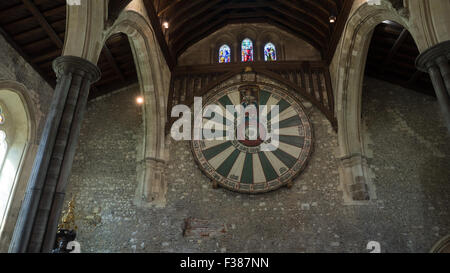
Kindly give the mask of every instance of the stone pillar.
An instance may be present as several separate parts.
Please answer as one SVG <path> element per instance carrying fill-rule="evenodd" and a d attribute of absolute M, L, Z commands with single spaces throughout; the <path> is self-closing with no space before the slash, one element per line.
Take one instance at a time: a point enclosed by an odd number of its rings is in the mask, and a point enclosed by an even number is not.
<path fill-rule="evenodd" d="M 439 104 L 447 127 L 450 133 L 450 71 L 448 61 L 449 63 L 450 51 L 450 41 L 446 41 L 438 44 L 426 50 L 420 54 L 416 61 L 416 65 L 418 69 L 429 74 L 432 81 Z"/>
<path fill-rule="evenodd" d="M 145 176 L 145 184 L 144 195 L 143 197 L 147 203 L 151 203 L 158 207 L 165 206 L 166 201 L 166 197 L 165 195 L 167 191 L 167 186 L 165 178 L 165 171 L 166 163 L 162 160 L 151 158 L 145 158 L 145 169 L 146 167 Z"/>
<path fill-rule="evenodd" d="M 100 71 L 97 66 L 82 58 L 71 56 L 64 56 L 56 59 L 53 64 L 53 68 L 57 76 L 57 83 L 49 112 L 43 132 L 27 188 L 10 247 L 9 252 L 49 252 L 53 246 L 54 235 L 49 233 L 56 233 L 56 228 L 63 203 L 65 190 L 71 169 L 79 134 L 80 126 L 91 84 L 97 81 L 100 77 Z M 44 249 L 44 237 L 48 240 Z"/>
<path fill-rule="evenodd" d="M 437 58 L 436 62 L 439 67 L 440 71 L 446 87 L 448 95 L 450 96 L 450 73 L 449 58 L 447 58 L 444 56 L 439 56 L 441 57 Z"/>
<path fill-rule="evenodd" d="M 368 172 L 367 161 L 363 156 L 359 155 L 355 155 L 347 158 L 340 158 L 340 164 L 341 178 L 345 181 L 352 181 L 347 184 L 343 186 L 344 194 L 347 202 L 356 201 L 366 201 L 370 200 L 370 196 L 369 191 L 368 184 L 366 180 L 369 177 Z"/>

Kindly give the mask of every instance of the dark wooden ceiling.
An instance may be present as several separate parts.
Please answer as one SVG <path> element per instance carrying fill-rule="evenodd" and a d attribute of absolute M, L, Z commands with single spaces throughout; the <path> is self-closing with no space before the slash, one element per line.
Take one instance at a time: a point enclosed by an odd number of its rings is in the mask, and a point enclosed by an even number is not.
<path fill-rule="evenodd" d="M 353 0 L 252 0 L 143 0 L 162 50 L 171 69 L 176 65 L 176 58 L 191 45 L 229 23 L 261 22 L 269 23 L 289 32 L 310 43 L 321 52 L 324 60 L 330 61 L 340 37 Z M 53 60 L 61 54 L 65 35 L 66 17 L 66 0 L 1 0 L 0 5 L 0 32 L 15 49 L 54 87 L 56 78 L 51 66 Z M 369 75 L 433 94 L 428 74 L 419 72 L 415 69 L 414 62 L 419 53 L 409 33 L 397 24 L 381 24 L 375 30 L 369 53 L 366 72 Z M 137 81 L 137 77 L 132 52 L 126 35 L 118 34 L 110 37 L 102 51 L 98 64 L 102 72 L 102 79 L 92 87 L 91 99 Z M 110 0 L 110 16 L 117 17 L 119 11 L 131 0 Z M 332 15 L 337 15 L 337 22 L 331 25 L 328 18 Z M 169 22 L 169 29 L 164 29 L 161 24 L 165 21 Z"/>
<path fill-rule="evenodd" d="M 0 32 L 7 40 L 35 69 L 50 85 L 54 86 L 56 81 L 56 77 L 52 69 L 52 61 L 57 57 L 61 55 L 65 36 L 66 18 L 66 0 L 0 0 Z M 102 51 L 98 64 L 102 72 L 102 77 L 100 81 L 94 85 L 89 96 L 92 98 L 137 81 L 137 77 L 132 52 L 126 35 L 119 34 L 110 37 Z"/>
<path fill-rule="evenodd" d="M 418 71 L 415 66 L 415 61 L 419 54 L 419 51 L 410 33 L 400 25 L 394 22 L 386 21 L 375 28 L 371 43 L 369 48 L 366 66 L 366 74 L 370 76 L 396 84 L 433 96 L 435 95 L 431 80 L 428 74 Z"/>
<path fill-rule="evenodd" d="M 331 60 L 352 5 L 353 0 L 236 0 L 144 0 L 148 11 L 149 15 L 155 14 L 160 23 L 165 21 L 169 22 L 169 28 L 163 30 L 170 54 L 176 59 L 181 54 L 190 46 L 198 41 L 230 23 L 253 23 L 258 22 L 271 24 L 289 32 L 308 42 L 321 52 L 324 59 Z M 338 21 L 334 24 L 330 24 L 330 16 L 336 16 Z"/>

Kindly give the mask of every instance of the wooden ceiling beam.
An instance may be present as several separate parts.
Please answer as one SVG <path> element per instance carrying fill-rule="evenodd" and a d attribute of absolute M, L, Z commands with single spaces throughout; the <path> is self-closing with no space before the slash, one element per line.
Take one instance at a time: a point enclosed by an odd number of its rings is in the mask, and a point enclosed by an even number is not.
<path fill-rule="evenodd" d="M 31 62 L 34 63 L 38 64 L 38 63 L 49 60 L 53 60 L 54 59 L 62 54 L 62 50 L 60 49 L 56 50 L 52 50 L 48 52 L 35 57 L 31 59 Z"/>
<path fill-rule="evenodd" d="M 165 7 L 159 11 L 158 9 L 158 15 L 157 13 L 158 17 L 160 17 L 164 15 L 164 14 L 176 6 L 176 4 L 177 4 L 183 0 L 174 0 Z"/>
<path fill-rule="evenodd" d="M 326 17 L 324 18 L 319 16 L 308 8 L 310 6 L 304 3 L 303 2 L 301 6 L 297 3 L 292 1 L 284 0 L 275 0 L 275 1 L 280 3 L 287 7 L 288 8 L 301 13 L 301 14 L 305 14 L 310 16 L 310 17 L 314 18 L 315 22 L 322 25 L 323 27 L 327 28 L 329 27 L 328 18 Z"/>
<path fill-rule="evenodd" d="M 122 82 L 124 82 L 126 81 L 125 77 L 123 73 L 120 69 L 115 59 L 107 45 L 105 44 L 102 52 L 107 59 L 109 64 L 113 69 L 116 75 L 120 78 Z"/>
<path fill-rule="evenodd" d="M 207 15 L 203 17 L 202 18 L 201 20 L 197 20 L 191 24 L 190 24 L 183 29 L 183 33 L 177 33 L 180 31 L 170 32 L 169 39 L 170 44 L 172 45 L 176 43 L 182 38 L 184 38 L 187 33 L 191 33 L 193 30 L 197 29 L 203 25 L 207 22 L 210 22 L 211 19 L 215 18 L 225 10 L 223 6 L 211 12 Z"/>
<path fill-rule="evenodd" d="M 299 36 L 299 35 L 297 31 L 292 29 L 285 25 L 276 21 L 271 20 L 267 20 L 266 24 L 267 23 L 274 26 L 291 34 L 297 37 Z M 302 37 L 301 39 L 308 43 L 318 50 L 321 55 L 323 55 L 320 45 L 314 45 L 315 42 L 306 37 Z"/>
<path fill-rule="evenodd" d="M 180 32 L 175 32 L 171 33 L 171 37 L 174 37 L 170 41 L 170 45 L 177 45 L 181 41 L 185 40 L 193 35 L 198 32 L 199 27 L 206 25 L 214 24 L 218 21 L 223 22 L 221 21 L 228 20 L 234 20 L 238 18 L 244 19 L 247 18 L 262 17 L 263 15 L 262 13 L 254 12 L 250 12 L 231 14 L 233 13 L 225 14 L 220 17 L 216 15 L 223 13 L 231 7 L 229 6 L 221 6 L 216 9 L 212 12 L 209 13 L 204 16 L 199 16 L 203 19 L 196 20 L 192 20 L 196 22 L 190 25 L 190 26 L 183 29 L 183 32 L 179 33 Z M 211 20 L 215 18 L 218 20 Z"/>
<path fill-rule="evenodd" d="M 292 20 L 297 21 L 301 24 L 306 25 L 310 28 L 315 30 L 318 33 L 323 36 L 327 34 L 324 33 L 328 33 L 329 29 L 330 28 L 325 28 L 321 25 L 317 24 L 316 26 L 309 16 L 305 16 L 304 14 L 298 15 L 300 14 L 294 14 L 285 8 L 282 7 L 278 5 L 272 5 L 270 8 L 288 17 Z"/>
<path fill-rule="evenodd" d="M 214 6 L 222 1 L 220 0 L 210 0 L 198 9 L 192 10 L 188 13 L 178 20 L 170 23 L 170 32 L 176 32 L 178 28 L 183 27 L 184 27 L 189 20 L 196 21 L 194 18 L 199 15 L 209 10 L 214 10 Z"/>
<path fill-rule="evenodd" d="M 341 10 L 343 6 L 343 2 L 346 0 L 338 0 L 334 1 L 336 4 L 338 10 Z"/>
<path fill-rule="evenodd" d="M 340 13 L 341 9 L 341 5 L 339 5 L 340 1 L 330 0 L 319 0 L 322 6 L 325 6 L 330 16 L 332 14 L 337 15 Z"/>
<path fill-rule="evenodd" d="M 66 12 L 66 5 L 64 5 L 53 9 L 42 12 L 42 13 L 44 17 L 48 17 L 56 15 L 63 13 L 64 15 Z M 11 22 L 8 23 L 4 25 L 4 28 L 7 29 L 16 25 L 28 24 L 34 20 L 35 20 L 33 16 L 29 17 L 27 17 L 22 19 Z"/>
<path fill-rule="evenodd" d="M 258 17 L 270 18 L 273 20 L 277 20 L 282 25 L 283 23 L 286 27 L 296 31 L 292 32 L 294 35 L 308 42 L 320 51 L 323 51 L 324 45 L 326 42 L 326 34 L 322 32 L 314 33 L 308 31 L 309 27 L 300 27 L 304 25 L 292 16 L 288 16 L 289 14 L 284 9 L 284 14 L 279 14 L 277 10 L 277 16 L 274 16 L 273 12 L 268 12 L 264 10 L 257 9 L 257 7 L 273 7 L 273 5 L 267 5 L 267 1 L 258 1 L 260 2 L 222 5 L 213 11 L 203 16 L 198 16 L 202 19 L 196 20 L 192 20 L 196 22 L 181 30 L 184 32 L 171 32 L 170 39 L 170 45 L 175 48 L 174 52 L 179 52 L 179 48 L 185 48 L 181 41 L 185 40 L 194 35 L 199 31 L 199 27 L 208 24 L 213 24 L 220 19 L 213 21 L 213 18 L 217 18 L 217 15 L 223 13 L 227 10 L 234 8 L 252 7 L 256 12 L 241 13 L 222 15 L 222 16 L 227 16 L 227 21 L 234 20 L 241 18 L 248 21 L 248 19 Z M 270 21 L 263 19 L 270 24 Z M 289 17 L 289 20 L 284 18 Z M 319 31 L 316 27 L 315 30 Z"/>
<path fill-rule="evenodd" d="M 202 33 L 194 32 L 195 37 L 184 43 L 180 46 L 176 47 L 177 56 L 180 56 L 184 51 L 197 42 L 229 24 L 246 23 L 269 23 L 267 19 L 262 17 L 256 18 L 240 18 L 236 15 L 229 18 L 226 16 L 222 17 L 220 20 L 216 21 L 210 26 L 205 27 L 206 31 Z"/>
<path fill-rule="evenodd" d="M 349 17 L 352 6 L 353 6 L 354 0 L 344 0 L 342 10 L 338 16 L 333 30 L 328 49 L 325 55 L 325 60 L 326 60 L 328 64 L 330 64 L 333 58 L 337 48 L 337 46 L 341 38 L 344 31 L 344 28 Z"/>
<path fill-rule="evenodd" d="M 276 16 L 271 13 L 266 13 L 266 16 L 274 21 L 286 26 L 287 27 L 293 29 L 297 34 L 296 36 L 301 39 L 304 40 L 309 43 L 323 54 L 324 53 L 323 51 L 326 43 L 326 39 L 324 38 L 319 38 L 318 36 L 304 30 L 306 29 L 301 27 L 303 26 L 298 26 L 294 24 L 286 19 L 283 19 L 283 17 Z"/>
<path fill-rule="evenodd" d="M 125 83 L 121 83 L 120 80 L 118 83 L 113 80 L 108 81 L 103 83 L 99 86 L 99 82 L 95 83 L 91 88 L 91 92 L 89 94 L 88 100 L 90 101 L 94 99 L 120 89 L 129 86 L 138 82 L 138 77 L 136 76 L 132 76 L 134 77 L 129 77 Z"/>
<path fill-rule="evenodd" d="M 237 13 L 230 13 L 226 15 L 226 18 L 229 19 L 237 19 L 256 18 L 260 18 L 265 16 L 267 14 L 263 11 L 259 11 L 258 10 L 254 11 L 250 11 Z"/>
<path fill-rule="evenodd" d="M 175 51 L 178 57 L 185 50 L 190 46 L 194 44 L 202 39 L 206 37 L 210 34 L 227 25 L 230 20 L 236 21 L 240 19 L 242 21 L 249 18 L 238 17 L 237 15 L 232 16 L 228 15 L 224 15 L 217 19 L 213 21 L 208 24 L 204 24 L 204 27 L 200 28 L 201 29 L 194 30 L 188 33 L 184 33 L 183 36 L 177 39 L 171 44 Z M 192 37 L 189 39 L 183 39 L 183 37 Z"/>
<path fill-rule="evenodd" d="M 248 22 L 250 20 L 259 20 L 273 22 L 311 44 L 321 51 L 322 56 L 329 59 L 333 56 L 341 36 L 352 5 L 354 0 L 297 0 L 293 1 L 281 0 L 266 1 L 262 0 L 251 1 L 237 1 L 231 0 L 223 1 L 215 0 L 205 1 L 186 1 L 182 4 L 174 0 L 163 7 L 161 14 L 170 22 L 169 37 L 169 46 L 177 57 L 182 53 L 182 48 L 186 49 L 186 44 L 193 44 L 198 41 L 198 37 L 207 37 L 196 33 L 204 29 L 218 29 L 210 26 L 225 25 L 232 21 Z M 334 25 L 329 24 L 329 17 L 332 13 L 338 17 L 338 22 Z M 256 13 L 244 12 L 254 9 Z M 228 17 L 223 21 L 224 16 Z M 202 25 L 210 25 L 205 27 Z"/>
<path fill-rule="evenodd" d="M 292 28 L 292 24 L 286 25 L 288 23 L 282 19 L 275 17 L 269 19 L 270 13 L 258 11 L 260 12 L 252 12 L 237 14 L 229 14 L 223 16 L 211 23 L 205 25 L 205 27 L 199 29 L 195 29 L 189 33 L 185 33 L 183 37 L 192 37 L 188 40 L 180 37 L 177 42 L 171 45 L 175 50 L 177 57 L 189 47 L 215 31 L 228 24 L 239 22 L 243 23 L 248 22 L 262 22 L 276 26 L 292 34 L 309 43 L 316 48 L 322 53 L 323 46 L 315 39 L 310 38 L 306 35 L 299 35 L 299 31 L 303 31 L 301 28 L 297 27 Z"/>
<path fill-rule="evenodd" d="M 20 46 L 16 43 L 4 29 L 0 26 L 0 33 L 11 46 L 14 50 L 15 49 L 18 54 L 21 55 L 24 60 L 31 65 L 31 66 L 48 84 L 53 87 L 56 85 L 56 81 L 48 76 L 47 74 L 34 63 L 31 60 L 30 56 L 24 52 Z"/>
<path fill-rule="evenodd" d="M 166 40 L 165 36 L 162 30 L 161 24 L 156 12 L 155 8 L 151 0 L 143 0 L 144 4 L 156 37 L 159 44 L 162 52 L 165 58 L 167 64 L 170 70 L 172 70 L 176 64 L 176 60 L 173 55 L 173 53 L 169 47 Z"/>
<path fill-rule="evenodd" d="M 173 13 L 166 13 L 166 15 L 165 16 L 170 24 L 171 25 L 179 20 L 179 17 L 183 15 L 191 9 L 192 9 L 197 5 L 203 3 L 204 5 L 204 1 L 194 0 L 196 1 L 190 0 L 188 1 L 183 1 L 182 4 L 177 5 L 177 9 L 173 9 Z"/>
<path fill-rule="evenodd" d="M 112 25 L 116 19 L 117 19 L 120 14 L 125 8 L 132 0 L 110 0 L 108 6 L 108 22 Z"/>
<path fill-rule="evenodd" d="M 40 49 L 41 46 L 43 46 L 48 43 L 53 49 L 62 49 L 62 47 L 60 48 L 55 46 L 54 42 L 52 41 L 50 37 L 47 37 L 47 38 L 35 41 L 36 42 L 29 43 L 21 46 L 23 49 L 24 50 L 28 52 L 29 51 L 33 51 L 33 49 Z M 64 33 L 60 33 L 59 36 L 61 40 L 63 39 L 65 34 Z"/>
<path fill-rule="evenodd" d="M 230 3 L 221 5 L 215 8 L 210 11 L 206 12 L 208 10 L 202 9 L 203 13 L 201 13 L 196 17 L 200 19 L 192 19 L 192 23 L 187 26 L 184 24 L 178 24 L 171 26 L 170 30 L 170 40 L 176 39 L 181 35 L 186 32 L 188 32 L 193 29 L 203 24 L 207 23 L 217 15 L 224 13 L 228 10 L 241 9 L 262 7 L 266 7 L 270 5 L 268 1 L 258 1 L 256 2 L 252 2 Z"/>
<path fill-rule="evenodd" d="M 328 6 L 330 5 L 330 2 L 326 0 L 327 4 L 324 4 L 322 0 L 300 0 L 302 1 L 297 4 L 300 6 L 302 6 L 302 4 L 308 3 L 311 7 L 314 6 L 314 10 L 319 16 L 327 18 L 331 15 L 329 10 L 323 5 Z M 297 2 L 299 1 L 295 1 L 293 2 Z"/>
<path fill-rule="evenodd" d="M 403 30 L 398 37 L 394 44 L 390 50 L 388 55 L 382 66 L 382 71 L 380 72 L 384 71 L 384 67 L 386 67 L 391 63 L 393 58 L 396 54 L 409 34 L 408 30 L 404 29 Z"/>
<path fill-rule="evenodd" d="M 32 14 L 42 27 L 56 46 L 59 48 L 62 48 L 64 43 L 63 42 L 55 31 L 50 25 L 46 19 L 34 3 L 30 0 L 22 0 L 25 6 Z"/>
<path fill-rule="evenodd" d="M 37 34 L 43 30 L 42 27 L 38 27 L 27 31 L 16 34 L 13 36 L 11 37 L 15 40 L 25 39 Z M 60 26 L 60 25 L 65 27 L 66 21 L 65 17 L 64 19 L 59 20 L 52 23 L 50 25 L 54 30 L 55 26 Z"/>

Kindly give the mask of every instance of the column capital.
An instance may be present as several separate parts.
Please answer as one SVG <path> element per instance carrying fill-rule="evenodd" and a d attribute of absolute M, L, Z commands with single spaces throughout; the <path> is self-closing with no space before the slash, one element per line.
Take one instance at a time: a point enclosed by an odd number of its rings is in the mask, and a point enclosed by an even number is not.
<path fill-rule="evenodd" d="M 59 79 L 63 75 L 68 73 L 72 73 L 77 74 L 90 80 L 91 84 L 98 81 L 101 76 L 101 72 L 99 68 L 91 62 L 85 59 L 79 57 L 73 56 L 63 56 L 56 58 L 53 62 L 53 69 Z"/>
<path fill-rule="evenodd" d="M 443 57 L 449 59 L 450 59 L 450 40 L 438 44 L 426 50 L 419 55 L 416 60 L 416 66 L 420 71 L 428 73 L 428 69 L 433 66 L 437 65 L 437 60 Z"/>

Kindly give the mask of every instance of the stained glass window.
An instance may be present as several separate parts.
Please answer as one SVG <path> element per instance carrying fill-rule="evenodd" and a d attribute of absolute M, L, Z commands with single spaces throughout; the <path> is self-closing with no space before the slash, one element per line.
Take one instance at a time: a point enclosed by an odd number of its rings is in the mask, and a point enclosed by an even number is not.
<path fill-rule="evenodd" d="M 3 162 L 5 158 L 7 150 L 6 133 L 2 130 L 0 130 L 0 171 L 3 164 Z"/>
<path fill-rule="evenodd" d="M 227 45 L 222 45 L 219 50 L 219 63 L 230 63 L 231 61 L 231 50 L 229 46 Z"/>
<path fill-rule="evenodd" d="M 277 58 L 276 53 L 276 49 L 275 45 L 271 43 L 267 43 L 264 48 L 264 55 L 265 61 L 276 61 Z"/>
<path fill-rule="evenodd" d="M 249 62 L 253 61 L 253 44 L 251 40 L 247 38 L 242 41 L 242 62 Z"/>

